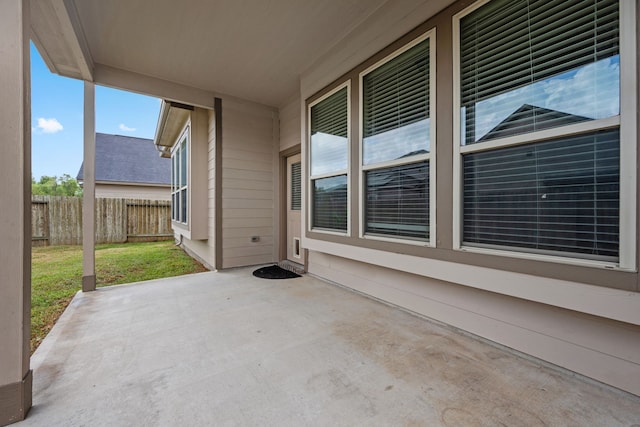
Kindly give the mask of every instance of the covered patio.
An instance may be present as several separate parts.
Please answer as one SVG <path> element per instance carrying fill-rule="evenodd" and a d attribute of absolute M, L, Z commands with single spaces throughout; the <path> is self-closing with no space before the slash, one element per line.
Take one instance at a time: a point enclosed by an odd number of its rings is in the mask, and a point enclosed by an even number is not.
<path fill-rule="evenodd" d="M 266 280 L 253 277 L 249 267 L 99 289 L 92 293 L 79 293 L 33 357 L 33 408 L 20 426 L 117 425 L 334 425 L 339 426 L 372 425 L 438 426 L 556 425 L 628 426 L 640 424 L 640 399 L 534 361 L 433 322 L 308 275 L 291 280 Z"/>
<path fill-rule="evenodd" d="M 511 46 L 529 45 L 529 2 L 446 0 L 282 0 L 270 2 L 135 0 L 7 0 L 0 2 L 0 138 L 3 150 L 0 164 L 5 180 L 0 200 L 0 426 L 26 419 L 23 425 L 544 425 L 640 425 L 640 209 L 638 188 L 639 12 L 636 1 L 610 0 L 537 2 L 536 22 L 543 26 L 535 50 L 558 75 L 534 75 L 532 47 L 519 51 Z M 170 107 L 160 118 L 156 143 L 174 164 L 174 233 L 183 248 L 215 273 L 95 291 L 95 85 L 111 87 L 161 98 Z M 84 81 L 84 125 L 83 290 L 31 360 L 29 349 L 31 285 L 31 125 L 30 46 L 32 41 L 53 73 Z M 588 240 L 578 233 L 557 248 L 538 247 L 530 241 L 497 241 L 465 234 L 465 218 L 476 226 L 464 197 L 478 188 L 465 182 L 464 161 L 482 153 L 505 153 L 549 143 L 571 144 L 605 138 L 606 160 L 583 161 L 591 190 L 578 192 L 587 200 L 609 200 L 610 210 L 590 204 Z M 611 97 L 589 97 L 588 108 L 606 99 L 616 110 L 586 121 L 546 128 L 468 144 L 463 134 L 477 105 L 554 78 L 559 89 L 571 87 L 562 75 L 578 75 L 581 67 L 596 67 L 604 59 L 613 70 Z M 399 77 L 425 104 L 414 104 L 412 95 L 389 104 L 430 123 L 418 148 L 369 163 L 365 158 L 365 84 L 375 71 L 400 62 L 405 53 L 418 61 L 420 79 Z M 428 235 L 387 234 L 369 214 L 367 175 L 415 166 L 425 183 L 416 207 L 428 206 L 418 225 Z M 476 41 L 495 53 L 481 32 L 464 42 L 462 24 L 489 16 L 486 33 L 497 40 L 507 29 L 514 34 L 496 49 L 504 61 L 487 60 L 487 70 L 468 72 L 469 82 L 502 72 L 505 79 L 488 78 L 483 96 L 464 100 L 462 77 L 480 61 L 460 62 Z M 300 263 L 311 276 L 275 283 L 253 278 L 249 267 L 286 260 Z M 314 170 L 313 130 L 339 141 L 330 170 Z M 522 211 L 543 225 L 538 207 L 551 193 L 535 165 L 529 192 L 536 201 Z M 578 242 L 600 242 L 599 220 L 609 227 L 611 254 Z M 580 212 L 561 217 L 554 232 L 564 233 L 563 224 L 582 225 Z M 379 302 L 375 298 L 450 325 L 446 328 Z M 312 114 L 318 106 L 331 120 L 316 129 Z M 333 205 L 314 195 L 332 189 L 341 196 Z M 521 11 L 523 27 L 513 24 L 507 4 Z M 528 70 L 516 85 L 504 84 L 516 69 Z M 607 198 L 600 198 L 598 178 L 607 175 Z M 555 170 L 573 185 L 572 169 L 559 166 Z M 585 43 L 574 62 L 574 33 Z M 551 178 L 548 184 L 559 196 L 567 193 Z M 486 170 L 501 177 L 500 160 Z M 558 198 L 572 213 L 578 203 Z M 458 329 L 484 338 L 486 343 L 458 333 Z M 395 130 L 414 125 L 393 119 Z M 507 174 L 498 184 L 507 188 L 513 180 Z M 557 96 L 580 106 L 582 98 Z M 493 6 L 505 13 L 494 23 Z M 523 52 L 514 63 L 510 50 Z"/>

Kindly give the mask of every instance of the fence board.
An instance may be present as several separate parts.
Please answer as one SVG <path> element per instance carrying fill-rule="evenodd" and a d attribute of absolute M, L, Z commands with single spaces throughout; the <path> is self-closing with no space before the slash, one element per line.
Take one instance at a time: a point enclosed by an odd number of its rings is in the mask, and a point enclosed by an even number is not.
<path fill-rule="evenodd" d="M 121 243 L 129 241 L 147 241 L 168 240 L 173 237 L 170 215 L 170 202 L 164 201 L 103 198 L 96 198 L 96 243 Z M 33 246 L 56 245 L 82 245 L 82 199 L 74 197 L 32 196 L 32 242 Z"/>
<path fill-rule="evenodd" d="M 170 209 L 172 205 L 167 201 L 155 201 L 135 199 L 129 199 L 127 202 L 127 231 L 128 241 L 152 241 L 160 237 L 172 238 L 173 234 L 171 227 Z"/>
<path fill-rule="evenodd" d="M 75 197 L 65 197 L 49 196 L 49 234 L 48 245 L 78 245 L 82 244 L 82 199 Z"/>
<path fill-rule="evenodd" d="M 48 245 L 49 233 L 49 206 L 48 201 L 44 201 L 43 196 L 34 196 L 32 203 L 32 246 L 44 246 Z"/>
<path fill-rule="evenodd" d="M 126 224 L 126 219 L 127 213 L 125 199 L 100 198 L 96 198 L 96 243 L 123 243 L 127 241 Z"/>

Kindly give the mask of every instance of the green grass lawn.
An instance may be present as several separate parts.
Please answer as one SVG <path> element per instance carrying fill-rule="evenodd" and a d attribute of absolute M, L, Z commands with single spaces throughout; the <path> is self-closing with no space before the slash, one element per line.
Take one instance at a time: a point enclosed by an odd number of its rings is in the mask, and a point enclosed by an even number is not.
<path fill-rule="evenodd" d="M 31 351 L 33 352 L 51 329 L 76 292 L 81 289 L 82 277 L 82 246 L 52 246 L 50 247 L 34 247 L 32 251 L 32 280 Z M 162 242 L 97 245 L 96 249 L 96 277 L 98 286 L 106 286 L 182 275 L 206 271 L 203 266 L 185 254 L 183 250 L 175 246 L 171 240 Z"/>

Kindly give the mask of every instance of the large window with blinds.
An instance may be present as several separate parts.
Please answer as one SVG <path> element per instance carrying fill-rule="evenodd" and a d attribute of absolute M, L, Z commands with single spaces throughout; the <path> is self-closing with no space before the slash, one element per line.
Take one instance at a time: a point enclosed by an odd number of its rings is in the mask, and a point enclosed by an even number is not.
<path fill-rule="evenodd" d="M 188 212 L 188 163 L 189 130 L 188 126 L 179 139 L 172 153 L 172 184 L 171 188 L 172 198 L 172 220 L 180 223 L 187 224 L 188 220 L 187 214 Z"/>
<path fill-rule="evenodd" d="M 309 108 L 310 138 L 310 177 L 309 181 L 311 198 L 310 221 L 311 228 L 316 231 L 325 231 L 343 233 L 348 233 L 348 180 L 349 158 L 349 128 L 348 124 L 349 110 L 349 86 L 348 82 L 311 104 Z"/>
<path fill-rule="evenodd" d="M 458 92 L 456 110 L 459 128 L 456 146 L 460 203 L 459 241 L 462 246 L 500 249 L 617 262 L 620 258 L 621 147 L 620 6 L 617 0 L 494 0 L 465 11 L 456 18 Z"/>
<path fill-rule="evenodd" d="M 428 33 L 364 71 L 360 74 L 361 94 L 361 138 L 363 192 L 362 196 L 363 226 L 362 232 L 365 236 L 395 238 L 430 242 L 431 232 L 431 198 L 433 162 L 432 156 L 434 137 L 432 97 L 433 91 L 433 35 Z"/>

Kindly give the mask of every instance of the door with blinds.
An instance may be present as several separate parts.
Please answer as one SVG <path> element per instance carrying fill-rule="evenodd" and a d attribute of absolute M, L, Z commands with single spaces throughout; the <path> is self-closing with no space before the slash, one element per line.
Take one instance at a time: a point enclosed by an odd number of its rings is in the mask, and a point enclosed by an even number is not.
<path fill-rule="evenodd" d="M 301 156 L 298 154 L 287 158 L 287 259 L 297 263 L 303 263 L 301 255 L 301 161 Z"/>

